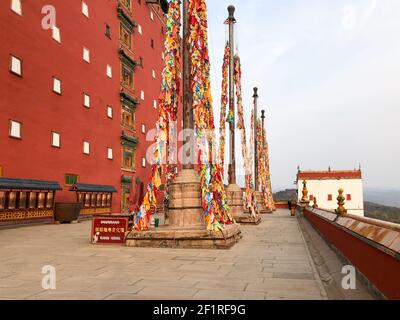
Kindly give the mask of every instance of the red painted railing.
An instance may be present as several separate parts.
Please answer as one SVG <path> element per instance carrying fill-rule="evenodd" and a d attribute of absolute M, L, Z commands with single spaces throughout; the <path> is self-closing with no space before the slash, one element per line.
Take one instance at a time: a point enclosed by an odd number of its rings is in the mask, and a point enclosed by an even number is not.
<path fill-rule="evenodd" d="M 400 225 L 367 218 L 350 215 L 338 215 L 331 211 L 320 209 L 306 208 L 303 215 L 308 219 L 315 229 L 319 231 L 327 241 L 331 243 L 351 264 L 359 270 L 380 293 L 388 299 L 400 300 Z"/>
<path fill-rule="evenodd" d="M 279 201 L 275 202 L 275 205 L 277 209 L 288 209 L 289 207 L 289 205 L 287 201 Z"/>

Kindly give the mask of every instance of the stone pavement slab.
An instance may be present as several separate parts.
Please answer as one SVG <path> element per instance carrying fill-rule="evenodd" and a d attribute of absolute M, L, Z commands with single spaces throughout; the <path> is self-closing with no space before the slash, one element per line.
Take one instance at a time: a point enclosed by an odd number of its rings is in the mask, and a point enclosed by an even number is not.
<path fill-rule="evenodd" d="M 49 225 L 0 230 L 0 299 L 117 299 L 140 300 L 169 299 L 197 300 L 224 299 L 244 300 L 249 299 L 326 299 L 326 294 L 307 247 L 296 218 L 290 216 L 288 210 L 278 210 L 275 214 L 263 216 L 261 225 L 241 225 L 243 239 L 230 250 L 147 248 L 93 245 L 89 242 L 91 225 L 89 221 L 76 224 Z M 41 284 L 43 275 L 41 271 L 44 265 L 53 265 L 56 270 L 56 290 L 43 290 Z"/>

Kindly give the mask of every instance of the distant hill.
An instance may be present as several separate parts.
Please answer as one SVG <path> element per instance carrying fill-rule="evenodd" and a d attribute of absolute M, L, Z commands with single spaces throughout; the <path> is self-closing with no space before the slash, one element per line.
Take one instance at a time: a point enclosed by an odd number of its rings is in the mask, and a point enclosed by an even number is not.
<path fill-rule="evenodd" d="M 365 188 L 364 191 L 364 200 L 368 202 L 380 204 L 387 206 L 400 208 L 400 190 L 389 190 L 379 189 Z"/>
<path fill-rule="evenodd" d="M 386 206 L 374 203 L 369 202 L 365 202 L 364 205 L 365 216 L 371 218 L 400 224 L 400 208 Z"/>
<path fill-rule="evenodd" d="M 365 201 L 364 206 L 365 216 L 371 218 L 400 224 L 400 208 L 392 206 L 388 206 L 368 201 Z M 297 199 L 297 189 L 287 189 L 285 190 L 274 193 L 274 201 L 286 201 L 294 199 Z"/>
<path fill-rule="evenodd" d="M 287 189 L 284 191 L 275 192 L 273 196 L 275 201 L 282 201 L 297 200 L 297 190 L 295 189 Z"/>

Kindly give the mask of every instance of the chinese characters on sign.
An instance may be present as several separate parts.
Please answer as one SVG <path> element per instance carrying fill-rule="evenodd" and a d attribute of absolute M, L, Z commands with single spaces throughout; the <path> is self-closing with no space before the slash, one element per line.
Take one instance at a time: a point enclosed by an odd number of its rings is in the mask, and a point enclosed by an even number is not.
<path fill-rule="evenodd" d="M 114 217 L 94 217 L 92 221 L 92 244 L 121 244 L 125 243 L 125 235 L 128 230 L 128 218 Z"/>

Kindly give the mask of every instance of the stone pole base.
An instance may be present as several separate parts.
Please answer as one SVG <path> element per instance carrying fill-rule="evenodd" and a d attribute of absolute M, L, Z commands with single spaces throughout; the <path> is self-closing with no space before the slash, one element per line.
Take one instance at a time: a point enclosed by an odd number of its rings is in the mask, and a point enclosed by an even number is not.
<path fill-rule="evenodd" d="M 200 181 L 198 174 L 195 170 L 182 170 L 171 185 L 170 191 L 169 220 L 169 225 L 162 226 L 148 231 L 132 231 L 127 237 L 126 245 L 133 247 L 155 247 L 180 248 L 228 249 L 238 242 L 241 237 L 240 227 L 237 225 L 227 225 L 221 230 L 217 232 L 210 232 L 206 230 L 201 202 Z"/>
<path fill-rule="evenodd" d="M 227 203 L 230 210 L 233 216 L 237 223 L 244 224 L 248 224 L 257 225 L 261 223 L 261 217 L 258 215 L 252 217 L 250 212 L 245 212 L 243 201 L 243 191 L 238 185 L 234 184 L 230 184 L 226 189 L 227 197 Z"/>
<path fill-rule="evenodd" d="M 274 212 L 270 209 L 266 208 L 263 197 L 262 192 L 258 191 L 255 192 L 257 202 L 259 207 L 259 210 L 260 214 L 270 214 Z"/>

